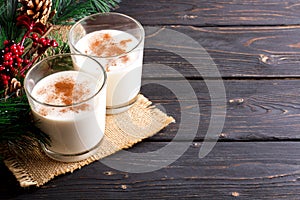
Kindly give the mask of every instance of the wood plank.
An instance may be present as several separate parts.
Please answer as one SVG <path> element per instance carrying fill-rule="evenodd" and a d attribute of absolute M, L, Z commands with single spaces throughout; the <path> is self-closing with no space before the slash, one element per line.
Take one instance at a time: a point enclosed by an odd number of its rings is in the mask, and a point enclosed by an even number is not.
<path fill-rule="evenodd" d="M 157 0 L 137 1 L 123 0 L 120 5 L 120 8 L 116 11 L 122 12 L 136 18 L 144 24 L 147 25 L 153 25 L 162 24 L 166 25 L 175 24 L 185 24 L 201 26 L 230 25 L 267 25 L 290 24 L 299 24 L 300 13 L 298 12 L 299 6 L 299 2 L 294 0 L 288 0 L 284 1 L 278 0 L 228 0 L 224 1 L 212 0 L 188 0 L 184 1 L 168 0 Z"/>
<path fill-rule="evenodd" d="M 298 199 L 300 185 L 298 180 L 300 175 L 300 161 L 299 157 L 300 147 L 300 142 L 261 142 L 245 143 L 241 142 L 229 143 L 217 143 L 217 144 L 207 157 L 200 159 L 197 157 L 200 146 L 195 143 L 191 144 L 190 148 L 175 162 L 156 171 L 145 173 L 129 173 L 116 170 L 108 167 L 100 162 L 96 162 L 79 170 L 67 175 L 58 177 L 47 184 L 38 189 L 30 189 L 8 188 L 7 179 L 3 179 L 4 175 L 2 169 L 0 172 L 1 195 L 8 198 L 13 196 L 5 191 L 16 189 L 16 195 L 18 199 L 136 199 L 169 199 L 173 198 L 180 199 L 192 198 L 203 199 L 231 199 L 235 197 L 247 199 Z M 151 142 L 144 142 L 135 146 L 131 151 L 138 152 L 152 151 L 166 145 L 166 143 Z M 147 158 L 141 158 L 141 160 L 129 159 L 118 160 L 120 162 L 136 164 L 152 162 L 158 164 L 163 160 L 158 156 Z M 116 155 L 109 158 L 112 160 L 118 159 Z"/>
<path fill-rule="evenodd" d="M 153 27 L 147 29 L 146 33 L 144 62 L 145 64 L 143 76 L 146 78 L 169 77 L 174 77 L 183 76 L 188 78 L 211 77 L 218 77 L 219 75 L 212 70 L 215 62 L 218 71 L 222 77 L 236 78 L 251 77 L 300 77 L 299 63 L 300 59 L 300 26 L 256 27 L 209 27 L 199 28 L 191 26 L 169 26 L 165 27 L 156 27 L 157 31 L 153 31 Z"/>
<path fill-rule="evenodd" d="M 226 103 L 217 97 L 214 101 L 216 105 L 215 108 L 222 110 L 223 106 L 227 106 L 226 111 L 226 118 L 223 130 L 220 134 L 220 140 L 287 140 L 300 139 L 299 131 L 300 127 L 299 123 L 300 119 L 300 80 L 223 80 L 226 91 Z M 211 114 L 211 103 L 210 94 L 207 86 L 204 81 L 188 80 L 144 80 L 141 92 L 160 108 L 167 113 L 176 119 L 176 123 L 170 125 L 152 138 L 150 140 L 172 140 L 177 134 L 182 136 L 181 140 L 187 139 L 189 140 L 195 136 L 195 140 L 202 140 L 208 132 L 208 126 L 210 122 Z M 199 121 L 199 128 L 195 127 Z M 215 81 L 210 81 L 210 86 Z M 198 104 L 200 108 L 199 113 Z"/>

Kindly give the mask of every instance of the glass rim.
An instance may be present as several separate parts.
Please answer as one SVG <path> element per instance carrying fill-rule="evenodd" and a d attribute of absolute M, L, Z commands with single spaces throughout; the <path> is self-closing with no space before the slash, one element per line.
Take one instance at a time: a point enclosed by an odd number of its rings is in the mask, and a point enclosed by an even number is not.
<path fill-rule="evenodd" d="M 135 19 L 134 18 L 129 16 L 122 13 L 114 12 L 109 12 L 105 13 L 96 13 L 85 17 L 81 19 L 74 24 L 69 31 L 68 36 L 69 45 L 77 52 L 81 54 L 83 54 L 98 58 L 104 59 L 108 59 L 112 58 L 121 57 L 127 54 L 132 52 L 144 41 L 145 37 L 145 32 L 143 27 L 140 22 Z M 71 34 L 76 26 L 80 24 L 84 21 L 90 18 L 97 16 L 104 16 L 106 15 L 112 15 L 121 16 L 125 18 L 129 19 L 135 23 L 139 28 L 141 34 L 141 38 L 139 39 L 137 44 L 129 50 L 121 54 L 113 56 L 95 56 L 87 54 L 84 53 L 77 49 L 75 45 L 77 45 L 71 42 Z"/>
<path fill-rule="evenodd" d="M 47 57 L 43 59 L 36 63 L 28 70 L 24 79 L 24 87 L 26 94 L 27 95 L 35 102 L 41 105 L 50 107 L 61 108 L 67 108 L 76 106 L 80 105 L 89 101 L 102 91 L 105 86 L 107 83 L 107 75 L 105 70 L 101 64 L 101 63 L 92 57 L 88 55 L 83 54 L 65 53 L 63 54 L 59 54 Z M 52 60 L 58 57 L 66 57 L 68 56 L 70 57 L 75 56 L 79 56 L 86 57 L 92 60 L 97 63 L 100 67 L 104 78 L 103 82 L 99 88 L 94 94 L 87 98 L 79 102 L 73 103 L 66 105 L 59 105 L 48 103 L 42 102 L 33 97 L 31 93 L 27 89 L 27 82 L 28 77 L 32 70 L 33 70 L 40 65 L 40 64 L 49 60 Z M 68 70 L 71 71 L 77 71 L 75 70 Z"/>

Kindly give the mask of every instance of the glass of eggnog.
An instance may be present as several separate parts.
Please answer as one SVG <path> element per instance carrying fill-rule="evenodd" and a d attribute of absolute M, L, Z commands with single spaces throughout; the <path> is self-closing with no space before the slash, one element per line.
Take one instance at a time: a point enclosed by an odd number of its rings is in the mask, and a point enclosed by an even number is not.
<path fill-rule="evenodd" d="M 63 54 L 46 58 L 33 66 L 27 73 L 25 77 L 24 84 L 25 89 L 36 126 L 50 137 L 50 145 L 42 145 L 44 152 L 50 157 L 56 160 L 66 162 L 73 162 L 85 159 L 92 155 L 96 152 L 104 133 L 106 113 L 106 82 L 107 78 L 105 70 L 98 61 L 86 55 L 72 54 Z"/>
<path fill-rule="evenodd" d="M 88 16 L 80 20 L 75 24 L 72 27 L 69 32 L 68 39 L 71 52 L 90 55 L 99 61 L 105 69 L 107 73 L 107 94 L 106 98 L 107 108 L 107 114 L 116 114 L 127 110 L 135 102 L 140 91 L 141 83 L 143 56 L 144 43 L 145 35 L 144 30 L 141 24 L 136 20 L 123 14 L 111 12 L 109 13 L 99 13 Z"/>

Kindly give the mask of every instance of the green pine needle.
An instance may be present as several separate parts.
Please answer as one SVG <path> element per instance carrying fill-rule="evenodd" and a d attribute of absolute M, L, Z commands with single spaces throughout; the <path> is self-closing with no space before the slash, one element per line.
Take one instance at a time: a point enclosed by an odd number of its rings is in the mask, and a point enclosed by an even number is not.
<path fill-rule="evenodd" d="M 32 119 L 30 112 L 30 107 L 25 94 L 20 97 L 11 98 L 3 99 L 5 98 L 0 99 L 0 145 L 8 145 L 12 149 L 20 149 L 25 147 L 30 149 L 34 143 L 32 141 L 39 141 L 45 144 L 49 144 L 50 139 L 49 136 L 44 133 L 38 129 Z"/>
<path fill-rule="evenodd" d="M 54 48 L 50 48 L 42 55 L 40 59 L 42 59 L 46 57 L 55 55 L 59 54 L 70 53 L 70 48 L 67 41 L 62 37 L 66 37 L 61 34 L 65 34 L 65 33 L 53 31 L 51 31 L 48 36 L 49 38 L 54 39 L 55 39 L 58 44 L 58 47 Z"/>
<path fill-rule="evenodd" d="M 18 14 L 17 9 L 19 5 L 18 1 L 14 0 L 1 0 L 0 3 L 0 37 L 1 35 L 0 42 L 0 48 L 3 48 L 3 44 L 4 40 L 18 40 L 22 34 L 23 30 L 19 28 L 17 28 L 16 23 L 16 19 Z"/>
<path fill-rule="evenodd" d="M 84 0 L 86 1 L 80 0 L 53 0 L 53 7 L 57 12 L 53 18 L 52 19 L 52 23 L 56 25 L 62 25 L 71 24 L 86 16 L 99 12 L 108 12 L 112 9 L 116 7 L 120 0 Z"/>

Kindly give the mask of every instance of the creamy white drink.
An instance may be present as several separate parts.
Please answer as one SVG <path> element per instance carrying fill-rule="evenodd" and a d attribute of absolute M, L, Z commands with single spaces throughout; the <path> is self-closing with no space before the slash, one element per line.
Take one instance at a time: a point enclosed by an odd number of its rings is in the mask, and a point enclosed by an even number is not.
<path fill-rule="evenodd" d="M 75 44 L 75 48 L 82 53 L 93 56 L 99 61 L 106 70 L 107 74 L 107 92 L 106 103 L 108 108 L 113 107 L 121 107 L 133 101 L 139 92 L 141 85 L 141 80 L 143 56 L 143 44 L 140 44 L 138 40 L 132 35 L 123 31 L 115 30 L 101 30 L 99 31 L 95 31 L 88 34 L 83 37 Z"/>
<path fill-rule="evenodd" d="M 104 84 L 104 89 L 100 90 L 103 85 L 103 80 L 99 80 L 88 74 L 78 71 L 63 71 L 49 75 L 42 79 L 34 85 L 31 94 L 31 95 L 36 101 L 31 103 L 32 112 L 39 128 L 50 136 L 52 145 L 46 148 L 54 153 L 63 154 L 80 154 L 90 150 L 96 146 L 103 137 L 105 125 L 105 101 L 106 90 Z M 38 102 L 43 102 L 43 104 L 37 103 Z"/>

